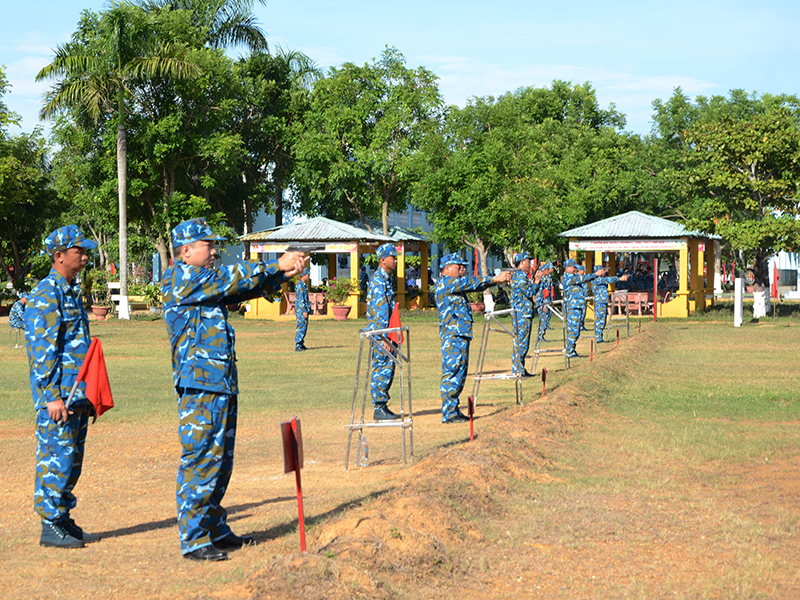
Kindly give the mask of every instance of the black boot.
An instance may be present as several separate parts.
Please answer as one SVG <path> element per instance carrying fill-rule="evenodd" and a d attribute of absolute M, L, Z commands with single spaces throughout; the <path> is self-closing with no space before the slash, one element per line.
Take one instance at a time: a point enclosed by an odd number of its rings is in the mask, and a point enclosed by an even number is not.
<path fill-rule="evenodd" d="M 400 415 L 391 412 L 386 405 L 379 405 L 374 408 L 374 412 L 373 417 L 375 421 L 389 420 L 393 420 L 400 419 Z"/>
<path fill-rule="evenodd" d="M 63 523 L 63 520 L 53 523 L 42 520 L 42 531 L 40 539 L 40 546 L 47 547 L 70 548 L 80 548 L 84 547 L 84 541 L 75 537 L 69 533 Z"/>
<path fill-rule="evenodd" d="M 101 536 L 97 534 L 92 534 L 84 532 L 81 527 L 77 525 L 73 519 L 68 514 L 62 518 L 61 522 L 64 527 L 71 536 L 83 541 L 85 543 L 93 543 L 101 540 Z"/>

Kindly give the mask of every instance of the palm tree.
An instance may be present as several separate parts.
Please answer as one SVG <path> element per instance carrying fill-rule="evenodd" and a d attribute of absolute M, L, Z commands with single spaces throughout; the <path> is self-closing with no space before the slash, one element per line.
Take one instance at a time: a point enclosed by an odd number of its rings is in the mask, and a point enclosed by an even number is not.
<path fill-rule="evenodd" d="M 196 76 L 200 71 L 198 67 L 183 57 L 186 47 L 158 38 L 152 25 L 152 14 L 132 4 L 124 2 L 113 6 L 101 15 L 99 21 L 85 13 L 79 30 L 70 42 L 56 48 L 54 61 L 40 71 L 35 80 L 59 79 L 46 95 L 46 102 L 40 113 L 41 118 L 48 119 L 63 111 L 72 110 L 80 117 L 92 119 L 95 123 L 116 113 L 118 125 L 117 146 L 117 162 L 119 209 L 120 284 L 120 318 L 129 318 L 127 275 L 127 169 L 126 100 L 136 100 L 131 84 L 151 78 L 180 78 Z"/>

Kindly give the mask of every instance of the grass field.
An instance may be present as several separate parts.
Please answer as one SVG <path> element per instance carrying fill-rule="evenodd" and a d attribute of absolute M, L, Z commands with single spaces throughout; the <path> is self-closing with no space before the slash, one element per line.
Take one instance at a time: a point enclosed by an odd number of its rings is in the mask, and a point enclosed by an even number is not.
<path fill-rule="evenodd" d="M 441 426 L 438 387 L 441 372 L 437 323 L 429 317 L 411 319 L 416 465 L 402 466 L 399 432 L 370 432 L 371 466 L 344 472 L 345 429 L 352 399 L 360 322 L 311 321 L 305 354 L 293 352 L 293 322 L 235 320 L 241 391 L 236 470 L 227 497 L 234 530 L 255 535 L 260 545 L 235 552 L 227 563 L 200 566 L 180 559 L 174 515 L 174 481 L 179 455 L 168 346 L 163 321 L 92 323 L 92 333 L 102 339 L 117 407 L 92 426 L 75 517 L 88 529 L 104 533 L 104 541 L 71 553 L 37 547 L 38 523 L 31 507 L 34 444 L 27 360 L 19 350 L 0 348 L 0 412 L 4 493 L 0 499 L 0 564 L 9 582 L 1 596 L 24 598 L 66 596 L 180 598 L 800 598 L 800 510 L 797 506 L 800 428 L 799 375 L 794 354 L 800 345 L 800 324 L 793 313 L 734 329 L 722 310 L 714 319 L 660 322 L 636 322 L 619 347 L 607 343 L 591 364 L 586 357 L 564 372 L 563 359 L 547 358 L 548 396 L 542 401 L 540 380 L 525 380 L 525 408 L 517 409 L 509 382 L 487 382 L 482 386 L 476 442 L 468 442 L 468 427 Z M 306 462 L 304 474 L 309 553 L 299 555 L 293 478 L 282 474 L 277 425 L 295 414 L 303 421 Z M 508 369 L 508 342 L 500 336 L 490 344 L 489 367 Z M 578 349 L 588 356 L 588 342 Z"/>

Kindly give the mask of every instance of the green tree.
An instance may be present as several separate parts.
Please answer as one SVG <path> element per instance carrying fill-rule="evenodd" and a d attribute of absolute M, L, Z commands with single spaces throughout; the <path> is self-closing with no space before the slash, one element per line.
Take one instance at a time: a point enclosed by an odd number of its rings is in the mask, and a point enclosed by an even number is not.
<path fill-rule="evenodd" d="M 388 230 L 388 214 L 390 210 L 403 210 L 409 201 L 411 184 L 414 180 L 413 158 L 425 137 L 434 130 L 443 109 L 435 75 L 421 67 L 415 70 L 407 69 L 402 53 L 388 46 L 379 59 L 360 67 L 350 63 L 335 68 L 315 85 L 309 109 L 305 115 L 295 148 L 296 164 L 293 185 L 299 210 L 307 214 L 324 214 L 344 221 L 356 216 L 368 226 L 367 219 L 381 217 L 385 234 Z"/>

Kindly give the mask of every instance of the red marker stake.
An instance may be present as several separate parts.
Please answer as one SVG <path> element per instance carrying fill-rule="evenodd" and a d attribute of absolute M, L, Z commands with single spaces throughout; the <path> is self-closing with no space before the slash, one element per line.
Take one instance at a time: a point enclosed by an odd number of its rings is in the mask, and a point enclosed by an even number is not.
<path fill-rule="evenodd" d="M 616 333 L 617 343 L 616 345 L 619 346 L 619 329 L 617 329 Z"/>
<path fill-rule="evenodd" d="M 545 398 L 546 394 L 546 368 L 543 368 L 542 371 L 542 375 L 541 375 L 543 387 L 543 398 Z"/>
<path fill-rule="evenodd" d="M 638 327 L 638 333 L 641 333 L 641 318 L 640 316 Z"/>
<path fill-rule="evenodd" d="M 298 504 L 298 513 L 301 548 L 302 553 L 306 553 L 306 543 L 304 521 L 303 502 L 302 493 L 301 476 L 300 472 L 301 470 L 299 461 L 298 452 L 295 452 L 295 461 L 296 485 Z M 297 420 L 294 416 L 291 422 L 292 426 L 292 430 L 295 440 L 295 444 L 297 444 L 298 425 Z"/>
<path fill-rule="evenodd" d="M 295 416 L 289 421 L 281 423 L 281 433 L 283 449 L 284 463 L 284 473 L 288 473 L 294 469 L 296 476 L 296 484 L 298 507 L 298 518 L 301 546 L 301 552 L 306 553 L 306 545 L 304 519 L 302 496 L 301 476 L 300 472 L 303 466 L 303 452 L 302 437 L 300 423 Z"/>
<path fill-rule="evenodd" d="M 593 362 L 594 344 L 594 340 L 590 340 L 590 363 Z"/>
<path fill-rule="evenodd" d="M 473 397 L 469 396 L 468 399 L 468 414 L 470 421 L 470 441 L 474 441 L 474 429 L 473 425 L 474 407 L 474 402 Z"/>

